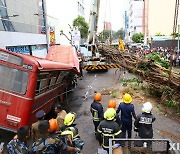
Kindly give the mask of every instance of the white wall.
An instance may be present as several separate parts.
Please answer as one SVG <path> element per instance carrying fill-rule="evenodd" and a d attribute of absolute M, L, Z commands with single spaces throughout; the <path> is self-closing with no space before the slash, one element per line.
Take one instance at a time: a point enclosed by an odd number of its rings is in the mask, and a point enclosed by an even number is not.
<path fill-rule="evenodd" d="M 0 48 L 5 48 L 5 46 L 16 46 L 29 45 L 46 44 L 47 44 L 46 39 L 46 35 L 42 34 L 38 34 L 26 33 L 14 32 L 0 31 Z"/>
<path fill-rule="evenodd" d="M 154 36 L 156 33 L 161 32 L 159 33 L 163 34 L 167 36 L 171 36 L 170 35 L 173 31 L 174 16 L 175 10 L 175 0 L 149 0 L 149 22 L 148 20 L 149 26 L 148 24 L 149 31 L 149 35 Z"/>

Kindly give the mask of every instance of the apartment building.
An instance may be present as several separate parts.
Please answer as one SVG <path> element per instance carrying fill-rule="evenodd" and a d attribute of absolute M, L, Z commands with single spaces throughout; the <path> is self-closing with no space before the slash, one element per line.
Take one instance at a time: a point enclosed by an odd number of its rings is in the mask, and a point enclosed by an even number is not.
<path fill-rule="evenodd" d="M 47 52 L 47 45 L 45 25 L 44 18 L 45 18 L 44 13 L 43 4 L 42 0 L 9 0 L 0 0 L 0 48 L 8 49 L 8 50 L 25 54 L 29 54 L 40 57 L 45 57 Z"/>
<path fill-rule="evenodd" d="M 129 12 L 128 10 L 129 14 L 129 32 L 130 38 L 131 38 L 133 34 L 143 32 L 143 26 L 142 28 L 143 24 L 142 22 L 143 20 L 143 10 L 144 4 L 143 0 L 130 0 L 129 3 Z"/>

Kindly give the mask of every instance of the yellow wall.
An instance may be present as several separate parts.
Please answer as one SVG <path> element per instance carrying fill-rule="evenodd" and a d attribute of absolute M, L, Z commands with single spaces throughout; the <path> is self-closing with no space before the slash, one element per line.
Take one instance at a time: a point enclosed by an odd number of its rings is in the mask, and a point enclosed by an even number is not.
<path fill-rule="evenodd" d="M 149 13 L 148 24 L 149 34 L 150 36 L 154 36 L 157 32 L 161 32 L 161 34 L 163 34 L 167 36 L 171 36 L 170 35 L 173 31 L 174 18 L 175 6 L 175 0 L 149 0 Z"/>

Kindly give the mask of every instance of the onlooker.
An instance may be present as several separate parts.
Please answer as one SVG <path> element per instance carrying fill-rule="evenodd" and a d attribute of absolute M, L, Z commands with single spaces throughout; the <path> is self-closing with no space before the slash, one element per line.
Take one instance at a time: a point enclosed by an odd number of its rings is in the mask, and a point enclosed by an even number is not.
<path fill-rule="evenodd" d="M 59 131 L 64 125 L 64 119 L 66 115 L 67 114 L 65 110 L 64 111 L 61 105 L 57 105 L 55 108 L 55 113 L 57 113 L 57 117 L 56 117 L 59 129 L 58 127 Z"/>
<path fill-rule="evenodd" d="M 122 130 L 122 137 L 125 138 L 126 138 L 126 130 L 128 134 L 128 138 L 131 138 L 132 134 L 132 117 L 133 115 L 134 119 L 136 119 L 136 115 L 135 113 L 134 106 L 135 105 L 131 104 L 132 100 L 131 94 L 130 96 L 127 92 L 123 97 L 123 102 L 119 104 L 121 105 L 118 106 L 117 112 L 116 110 L 117 115 L 121 110 L 121 114 Z"/>
<path fill-rule="evenodd" d="M 39 132 L 38 127 L 38 126 L 40 122 L 40 121 L 44 120 L 45 114 L 46 113 L 42 110 L 39 110 L 36 114 L 36 119 L 37 117 L 38 121 L 32 124 L 31 131 L 31 136 L 34 141 L 36 138 L 42 137 L 41 136 Z"/>
<path fill-rule="evenodd" d="M 23 126 L 25 127 L 20 127 L 17 131 L 17 139 L 12 139 L 7 145 L 7 153 L 10 154 L 30 154 L 30 150 L 28 149 L 27 144 L 26 142 L 30 135 L 29 129 L 28 126 Z"/>

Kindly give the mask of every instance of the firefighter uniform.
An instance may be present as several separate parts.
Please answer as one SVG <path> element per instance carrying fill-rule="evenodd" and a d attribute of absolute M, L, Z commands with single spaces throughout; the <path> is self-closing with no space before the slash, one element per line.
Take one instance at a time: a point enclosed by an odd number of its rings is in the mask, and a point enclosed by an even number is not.
<path fill-rule="evenodd" d="M 99 124 L 103 119 L 103 113 L 104 115 L 102 104 L 97 101 L 94 100 L 92 104 L 91 105 L 90 111 L 91 111 L 93 117 L 93 121 L 95 128 L 95 134 L 97 132 L 97 128 Z"/>
<path fill-rule="evenodd" d="M 121 114 L 122 130 L 122 137 L 125 138 L 126 138 L 126 130 L 128 134 L 128 138 L 131 138 L 132 132 L 132 117 L 133 115 L 134 119 L 136 119 L 136 115 L 135 113 L 134 106 L 135 105 L 131 104 L 132 100 L 131 94 L 130 96 L 127 92 L 123 97 L 123 102 L 119 104 L 121 105 L 118 106 L 117 112 L 116 110 L 117 115 L 121 110 Z"/>
<path fill-rule="evenodd" d="M 138 128 L 138 131 L 139 137 L 144 138 L 151 138 L 153 137 L 153 133 L 152 124 L 155 120 L 155 118 L 151 113 L 147 113 L 143 112 L 143 113 L 138 115 L 136 120 L 135 121 L 134 125 L 136 126 L 134 127 Z"/>
<path fill-rule="evenodd" d="M 107 150 L 108 152 L 109 148 L 109 139 L 112 138 L 120 138 L 121 136 L 121 130 L 119 126 L 114 120 L 116 113 L 116 112 L 113 108 L 109 108 L 109 110 L 108 108 L 104 114 L 104 116 L 105 120 L 101 121 L 97 129 L 98 133 L 97 132 L 97 137 L 100 144 L 102 145 L 103 149 Z M 116 142 L 114 143 L 113 141 L 113 146 Z M 110 116 L 108 115 L 109 113 L 110 115 Z"/>
<path fill-rule="evenodd" d="M 125 138 L 126 136 L 126 130 L 128 133 L 128 138 L 131 138 L 132 126 L 132 114 L 135 114 L 134 107 L 134 105 L 132 104 L 127 104 L 123 102 L 121 103 L 120 104 L 117 110 L 117 115 L 121 109 L 121 114 L 122 130 L 122 137 Z"/>

